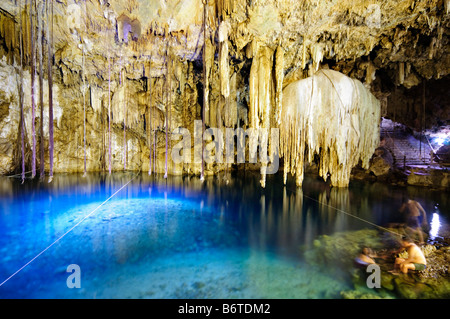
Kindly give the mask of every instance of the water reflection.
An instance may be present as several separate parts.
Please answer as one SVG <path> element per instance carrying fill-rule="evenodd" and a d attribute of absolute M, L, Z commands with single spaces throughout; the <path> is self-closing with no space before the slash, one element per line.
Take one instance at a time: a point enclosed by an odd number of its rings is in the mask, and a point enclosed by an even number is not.
<path fill-rule="evenodd" d="M 429 235 L 431 240 L 435 240 L 438 237 L 439 231 L 441 225 L 439 215 L 438 213 L 433 213 L 432 220 L 430 224 L 431 227 Z"/>
<path fill-rule="evenodd" d="M 442 227 L 447 224 L 449 202 L 448 193 L 414 188 L 398 188 L 383 184 L 351 183 L 349 188 L 331 188 L 324 182 L 313 177 L 306 177 L 302 188 L 296 187 L 293 179 L 284 186 L 282 176 L 267 176 L 266 189 L 260 188 L 260 175 L 249 173 L 226 180 L 221 176 L 209 176 L 202 183 L 198 177 L 170 176 L 166 179 L 161 175 L 136 174 L 132 172 L 111 174 L 88 174 L 85 178 L 77 174 L 56 174 L 52 183 L 27 180 L 23 186 L 19 180 L 0 177 L 0 280 L 11 274 L 94 210 L 132 178 L 130 184 L 84 221 L 67 236 L 35 261 L 33 266 L 42 270 L 42 280 L 47 280 L 48 265 L 66 265 L 83 260 L 83 271 L 98 276 L 105 267 L 112 272 L 136 261 L 148 259 L 151 263 L 158 258 L 203 250 L 218 251 L 229 249 L 249 252 L 249 260 L 238 261 L 259 268 L 258 262 L 275 255 L 298 261 L 302 256 L 302 251 L 311 248 L 318 236 L 338 232 L 386 225 L 398 219 L 398 212 L 403 196 L 407 195 L 418 200 L 429 214 L 431 228 L 430 236 L 433 240 L 442 236 Z M 27 282 L 26 276 L 16 281 L 18 286 Z M 256 272 L 249 268 L 249 275 Z"/>
<path fill-rule="evenodd" d="M 384 226 L 399 219 L 398 209 L 403 196 L 407 195 L 418 200 L 429 214 L 432 228 L 430 234 L 431 238 L 438 236 L 439 227 L 449 217 L 435 210 L 437 204 L 443 212 L 448 212 L 448 196 L 443 192 L 412 188 L 397 188 L 388 185 L 352 182 L 349 188 L 331 188 L 324 182 L 313 177 L 306 177 L 302 188 L 296 187 L 292 179 L 284 186 L 281 175 L 268 176 L 265 190 L 260 187 L 258 174 L 249 173 L 226 180 L 220 176 L 209 176 L 202 182 L 196 176 L 170 176 L 166 179 L 161 175 L 152 175 L 124 172 L 111 174 L 88 174 L 85 178 L 78 174 L 56 174 L 52 183 L 27 180 L 25 185 L 20 185 L 20 180 L 0 178 L 0 228 L 2 235 L 1 242 L 17 240 L 20 233 L 31 227 L 38 228 L 41 242 L 48 243 L 89 212 L 79 212 L 64 219 L 67 225 L 55 224 L 55 218 L 68 211 L 77 212 L 78 207 L 93 209 L 133 178 L 133 182 L 110 200 L 116 201 L 140 198 L 145 199 L 163 198 L 167 201 L 159 207 L 165 209 L 165 224 L 146 225 L 143 231 L 152 232 L 149 236 L 157 241 L 162 236 L 172 236 L 184 226 L 178 223 L 177 206 L 167 202 L 171 200 L 190 201 L 198 204 L 192 208 L 192 216 L 198 219 L 198 224 L 205 216 L 202 210 L 212 211 L 217 218 L 216 227 L 227 225 L 234 229 L 240 239 L 239 244 L 262 250 L 272 250 L 282 254 L 298 256 L 300 247 L 309 248 L 319 235 L 364 228 L 372 228 L 374 224 Z M 105 231 L 111 234 L 107 244 L 112 254 L 118 255 L 120 260 L 126 260 L 127 256 L 121 256 L 127 243 L 116 241 L 111 223 Z M 130 232 L 141 231 L 138 224 L 124 227 Z M 97 236 L 93 241 L 93 246 L 99 247 L 105 244 Z M 113 252 L 119 246 L 119 252 Z"/>

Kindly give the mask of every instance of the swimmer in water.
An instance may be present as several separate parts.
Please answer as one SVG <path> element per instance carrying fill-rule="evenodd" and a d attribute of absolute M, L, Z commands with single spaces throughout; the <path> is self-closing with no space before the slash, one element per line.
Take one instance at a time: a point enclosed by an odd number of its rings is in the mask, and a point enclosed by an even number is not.
<path fill-rule="evenodd" d="M 402 214 L 406 210 L 407 214 L 406 219 L 406 226 L 410 229 L 415 233 L 417 233 L 420 239 L 420 243 L 424 242 L 423 232 L 422 231 L 422 226 L 427 226 L 427 221 L 426 212 L 421 205 L 421 204 L 414 200 L 406 198 L 403 203 L 399 210 Z"/>

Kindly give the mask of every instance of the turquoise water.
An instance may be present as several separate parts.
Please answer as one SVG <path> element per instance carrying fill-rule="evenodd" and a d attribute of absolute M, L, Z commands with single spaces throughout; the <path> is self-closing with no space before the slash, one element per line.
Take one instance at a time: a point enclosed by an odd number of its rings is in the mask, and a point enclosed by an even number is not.
<path fill-rule="evenodd" d="M 313 249 L 313 243 L 320 235 L 375 227 L 366 222 L 382 225 L 399 220 L 397 211 L 405 193 L 415 198 L 426 208 L 430 221 L 434 213 L 439 214 L 441 225 L 447 225 L 448 193 L 414 188 L 401 188 L 378 184 L 352 182 L 348 189 L 328 188 L 323 182 L 312 177 L 307 177 L 302 188 L 296 188 L 291 180 L 284 187 L 281 176 L 268 176 L 266 190 L 259 187 L 259 176 L 255 174 L 229 178 L 211 177 L 202 182 L 196 177 L 170 177 L 166 180 L 161 176 L 125 172 L 111 174 L 91 174 L 85 177 L 76 174 L 56 175 L 52 183 L 28 180 L 22 186 L 19 179 L 0 177 L 0 284 L 0 298 L 340 298 L 340 291 L 352 289 L 351 279 L 338 266 L 326 272 L 309 265 L 303 258 L 304 252 Z M 66 269 L 71 264 L 79 265 L 80 272 L 80 288 L 68 288 L 67 279 L 71 274 Z M 109 200 L 104 202 L 132 178 L 131 182 Z"/>

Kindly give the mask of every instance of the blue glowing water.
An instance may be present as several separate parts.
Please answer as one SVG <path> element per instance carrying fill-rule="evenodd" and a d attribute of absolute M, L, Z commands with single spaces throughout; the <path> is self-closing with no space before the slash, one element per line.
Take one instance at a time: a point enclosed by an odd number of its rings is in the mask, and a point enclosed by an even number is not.
<path fill-rule="evenodd" d="M 291 181 L 284 187 L 280 176 L 268 176 L 266 189 L 260 188 L 258 174 L 231 178 L 228 183 L 217 177 L 208 178 L 202 183 L 195 177 L 163 177 L 129 173 L 77 175 L 56 175 L 52 183 L 27 180 L 23 186 L 19 180 L 5 177 L 0 178 L 0 284 L 0 298 L 339 298 L 341 291 L 352 288 L 351 280 L 308 266 L 301 253 L 311 248 L 315 239 L 320 235 L 374 227 L 360 219 L 380 225 L 396 221 L 402 197 L 407 193 L 420 201 L 429 214 L 430 221 L 438 206 L 441 225 L 446 225 L 449 202 L 446 193 L 410 188 L 397 188 L 385 185 L 353 182 L 348 189 L 327 188 L 324 183 L 313 178 L 306 178 L 302 189 L 296 188 Z M 71 263 L 80 266 L 80 288 L 68 288 L 67 279 L 70 274 L 66 270 Z M 106 202 L 108 198 L 134 176 L 134 180 Z M 336 210 L 335 208 L 357 215 L 358 219 Z"/>

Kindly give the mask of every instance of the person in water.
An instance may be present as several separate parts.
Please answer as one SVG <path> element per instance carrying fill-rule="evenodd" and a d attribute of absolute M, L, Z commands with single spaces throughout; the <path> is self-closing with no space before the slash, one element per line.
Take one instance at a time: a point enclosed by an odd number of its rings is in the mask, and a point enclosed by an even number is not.
<path fill-rule="evenodd" d="M 401 242 L 401 246 L 406 250 L 408 254 L 408 258 L 396 258 L 394 266 L 394 272 L 399 269 L 402 273 L 407 274 L 409 270 L 413 270 L 420 271 L 426 269 L 426 259 L 422 251 L 410 238 L 406 237 L 402 237 Z"/>
<path fill-rule="evenodd" d="M 409 198 L 406 198 L 403 203 L 399 210 L 402 213 L 406 211 L 406 226 L 414 232 L 412 233 L 417 233 L 420 239 L 420 243 L 424 243 L 424 238 L 422 230 L 422 226 L 427 226 L 427 221 L 426 212 L 421 205 L 421 204 L 416 201 Z"/>

